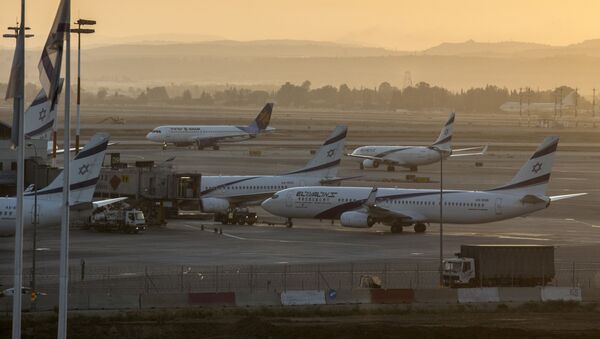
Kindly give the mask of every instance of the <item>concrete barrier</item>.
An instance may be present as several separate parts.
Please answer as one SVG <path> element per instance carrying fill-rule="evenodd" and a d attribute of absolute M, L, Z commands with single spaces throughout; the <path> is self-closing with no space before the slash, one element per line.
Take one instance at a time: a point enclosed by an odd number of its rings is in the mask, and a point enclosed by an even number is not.
<path fill-rule="evenodd" d="M 498 290 L 498 288 L 489 287 L 491 288 L 458 288 L 458 303 L 480 303 L 499 302 L 500 300 Z"/>
<path fill-rule="evenodd" d="M 414 290 L 410 289 L 371 289 L 371 303 L 376 304 L 393 304 L 412 303 L 415 299 L 415 295 Z"/>
<path fill-rule="evenodd" d="M 431 289 L 415 290 L 415 302 L 420 303 L 445 304 L 456 304 L 458 301 L 457 289 L 443 288 L 445 289 L 439 288 L 441 289 Z"/>
<path fill-rule="evenodd" d="M 561 287 L 547 286 L 542 288 L 541 299 L 543 301 L 582 301 L 582 290 L 578 287 Z"/>
<path fill-rule="evenodd" d="M 501 302 L 541 302 L 541 293 L 539 287 L 502 287 L 498 288 L 499 298 Z"/>
<path fill-rule="evenodd" d="M 216 293 L 188 293 L 188 305 L 202 305 L 209 306 L 207 305 L 216 306 L 235 306 L 235 292 L 220 292 Z"/>
<path fill-rule="evenodd" d="M 274 292 L 262 291 L 257 292 L 235 292 L 235 300 L 236 306 L 277 306 L 281 305 L 281 299 L 279 293 Z"/>
<path fill-rule="evenodd" d="M 141 300 L 141 307 L 145 309 L 166 308 L 184 308 L 188 306 L 188 293 L 180 293 L 178 294 L 154 294 L 142 295 Z"/>
<path fill-rule="evenodd" d="M 367 304 L 371 303 L 371 295 L 370 290 L 366 289 L 356 289 L 351 291 L 349 290 L 335 291 L 335 296 L 332 298 L 333 294 L 327 292 L 326 301 L 327 304 Z"/>
<path fill-rule="evenodd" d="M 581 289 L 582 299 L 582 300 L 588 302 L 596 302 L 600 301 L 600 289 L 598 288 L 585 288 Z"/>
<path fill-rule="evenodd" d="M 324 291 L 318 290 L 292 290 L 283 292 L 280 295 L 282 305 L 321 305 L 326 303 L 325 299 L 325 295 Z"/>
<path fill-rule="evenodd" d="M 71 296 L 70 294 L 68 301 L 69 305 L 69 309 L 80 310 L 86 310 L 90 309 L 90 295 L 88 294 L 72 294 Z M 58 305 L 58 300 L 56 300 L 56 305 Z M 41 298 L 37 300 L 41 300 Z"/>
<path fill-rule="evenodd" d="M 115 294 L 89 294 L 89 309 L 139 309 L 140 305 L 141 299 L 140 295 L 136 294 L 125 295 Z"/>

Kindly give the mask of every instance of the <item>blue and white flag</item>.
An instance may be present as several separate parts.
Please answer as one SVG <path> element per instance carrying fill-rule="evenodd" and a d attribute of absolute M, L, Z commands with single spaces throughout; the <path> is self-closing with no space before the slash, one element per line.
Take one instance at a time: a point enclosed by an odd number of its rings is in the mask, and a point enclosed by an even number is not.
<path fill-rule="evenodd" d="M 60 80 L 54 100 L 55 104 L 54 109 L 51 109 L 51 101 L 46 94 L 44 89 L 41 89 L 34 100 L 25 112 L 24 117 L 25 127 L 24 134 L 26 139 L 42 139 L 49 140 L 56 123 L 58 97 L 62 87 L 63 79 Z"/>
<path fill-rule="evenodd" d="M 45 93 L 56 93 L 59 85 L 60 74 L 65 36 L 66 31 L 70 28 L 70 19 L 68 14 L 66 2 L 70 0 L 61 0 L 57 12 L 55 19 L 42 52 L 41 58 L 38 66 L 40 82 Z M 51 96 L 51 109 L 54 109 L 57 97 Z"/>
<path fill-rule="evenodd" d="M 15 51 L 12 65 L 5 99 L 7 100 L 13 98 L 22 98 L 24 94 L 23 93 L 19 93 L 23 87 L 23 79 L 21 75 L 24 71 L 23 66 L 23 56 L 24 50 L 22 44 L 18 42 Z"/>

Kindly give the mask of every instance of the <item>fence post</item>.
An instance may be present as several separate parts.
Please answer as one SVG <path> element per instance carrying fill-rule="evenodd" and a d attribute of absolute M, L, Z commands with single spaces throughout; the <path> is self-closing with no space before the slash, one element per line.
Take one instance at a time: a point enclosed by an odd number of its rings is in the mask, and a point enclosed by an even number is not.
<path fill-rule="evenodd" d="M 84 281 L 85 277 L 85 260 L 82 258 L 80 262 L 81 270 L 81 275 L 80 277 L 81 281 Z"/>
<path fill-rule="evenodd" d="M 389 288 L 389 285 L 387 271 L 387 263 L 384 263 L 384 271 L 383 273 L 385 281 L 385 288 Z"/>
<path fill-rule="evenodd" d="M 320 290 L 320 266 L 321 265 L 317 264 L 317 276 L 316 274 L 317 282 L 317 290 Z"/>
<path fill-rule="evenodd" d="M 354 280 L 353 282 L 354 270 L 354 265 L 355 264 L 351 263 L 350 270 L 350 289 L 351 291 L 353 290 Z"/>
<path fill-rule="evenodd" d="M 217 264 L 215 267 L 215 292 L 218 292 L 219 288 L 219 268 Z"/>
<path fill-rule="evenodd" d="M 184 267 L 185 266 L 181 265 L 180 276 L 180 292 L 183 292 L 184 286 Z"/>
<path fill-rule="evenodd" d="M 287 292 L 287 269 L 288 265 L 286 263 L 284 266 L 283 278 L 283 282 L 282 285 L 284 293 L 285 292 Z"/>
<path fill-rule="evenodd" d="M 145 294 L 149 294 L 149 290 L 148 275 L 148 268 L 149 267 L 145 266 L 144 277 L 144 286 Z"/>
<path fill-rule="evenodd" d="M 250 292 L 253 293 L 253 265 L 250 265 L 249 276 L 249 282 Z"/>

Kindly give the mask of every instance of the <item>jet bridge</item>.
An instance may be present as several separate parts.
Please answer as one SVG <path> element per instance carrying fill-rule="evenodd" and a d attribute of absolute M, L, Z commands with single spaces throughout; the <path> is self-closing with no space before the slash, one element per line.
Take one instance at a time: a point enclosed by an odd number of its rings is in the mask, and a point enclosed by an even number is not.
<path fill-rule="evenodd" d="M 118 155 L 111 154 L 110 166 L 102 168 L 99 180 L 96 187 L 95 195 L 100 198 L 129 197 L 128 203 L 132 204 L 141 203 L 155 207 L 162 207 L 167 214 L 176 213 L 180 210 L 199 210 L 199 202 L 201 178 L 201 173 L 178 173 L 171 164 L 157 164 L 153 161 L 138 161 L 134 164 L 120 163 Z"/>

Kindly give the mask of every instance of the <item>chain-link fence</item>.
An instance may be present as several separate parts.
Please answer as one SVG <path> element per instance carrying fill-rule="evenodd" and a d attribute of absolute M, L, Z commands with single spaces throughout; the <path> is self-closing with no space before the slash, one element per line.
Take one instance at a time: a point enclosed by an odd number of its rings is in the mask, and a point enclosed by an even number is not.
<path fill-rule="evenodd" d="M 71 293 L 144 294 L 239 291 L 321 290 L 326 289 L 351 290 L 355 288 L 364 287 L 365 281 L 375 281 L 385 288 L 411 288 L 415 289 L 434 288 L 439 286 L 438 262 L 434 260 L 421 260 L 414 263 L 397 263 L 391 262 L 300 264 L 263 265 L 171 266 L 94 266 L 82 264 L 70 267 L 69 284 Z M 556 274 L 551 284 L 557 286 L 577 286 L 589 288 L 600 288 L 600 263 L 560 262 L 555 265 Z M 52 291 L 58 286 L 58 275 L 50 270 L 39 269 L 36 274 L 36 286 L 39 291 Z M 12 282 L 12 275 L 2 275 L 1 277 L 3 285 L 10 286 Z M 31 280 L 31 271 L 25 271 L 24 281 L 26 286 Z"/>

